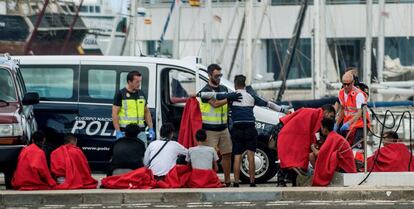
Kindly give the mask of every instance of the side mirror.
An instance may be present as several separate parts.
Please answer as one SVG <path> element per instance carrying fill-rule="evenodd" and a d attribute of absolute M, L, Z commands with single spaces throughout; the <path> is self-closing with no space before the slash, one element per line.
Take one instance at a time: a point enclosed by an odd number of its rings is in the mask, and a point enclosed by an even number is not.
<path fill-rule="evenodd" d="M 39 94 L 34 92 L 28 92 L 30 93 L 26 93 L 22 101 L 23 105 L 31 105 L 38 104 L 39 102 Z"/>

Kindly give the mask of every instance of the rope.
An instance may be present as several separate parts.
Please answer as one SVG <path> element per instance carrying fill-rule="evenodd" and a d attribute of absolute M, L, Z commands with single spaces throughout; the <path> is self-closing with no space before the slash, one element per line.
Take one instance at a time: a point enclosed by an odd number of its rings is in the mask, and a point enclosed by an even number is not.
<path fill-rule="evenodd" d="M 389 129 L 393 129 L 395 127 L 396 123 L 396 119 L 394 115 L 391 111 L 387 109 L 384 116 L 383 122 L 380 121 L 376 113 L 369 107 L 368 107 L 372 114 L 374 119 L 375 119 L 380 123 L 381 127 L 381 132 L 380 136 L 379 136 L 374 133 L 369 129 L 370 133 L 372 133 L 375 137 L 380 138 L 380 141 L 378 147 L 377 152 L 375 156 L 373 165 L 370 169 L 369 173 L 367 175 L 358 185 L 360 185 L 364 183 L 368 178 L 371 174 L 378 160 L 378 156 L 380 155 L 380 150 L 383 139 L 383 135 L 384 131 L 385 128 Z M 411 154 L 408 166 L 408 171 L 412 170 L 411 169 L 411 164 L 413 156 L 412 155 L 413 151 L 412 140 L 412 116 L 410 112 L 405 110 L 402 114 L 395 131 L 396 132 L 398 131 L 402 121 L 407 113 L 409 117 L 409 126 L 410 136 L 409 141 L 410 139 L 410 152 Z M 392 126 L 386 126 L 387 116 L 389 113 L 392 118 Z"/>

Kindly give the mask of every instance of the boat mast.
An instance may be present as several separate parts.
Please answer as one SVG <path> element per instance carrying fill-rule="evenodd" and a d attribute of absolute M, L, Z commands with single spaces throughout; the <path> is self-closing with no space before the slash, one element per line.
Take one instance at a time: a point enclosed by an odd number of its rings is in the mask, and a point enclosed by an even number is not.
<path fill-rule="evenodd" d="M 212 0 L 206 0 L 206 22 L 205 26 L 206 36 L 206 42 L 205 59 L 206 59 L 204 63 L 207 65 L 209 65 L 213 62 L 212 55 L 212 26 L 213 28 L 212 21 L 212 16 L 213 18 L 212 9 Z"/>
<path fill-rule="evenodd" d="M 137 4 L 137 0 L 131 0 L 130 17 L 130 31 L 131 33 L 129 34 L 131 39 L 130 54 L 130 56 L 135 56 L 136 54 L 136 49 L 137 45 L 136 44 L 136 37 L 137 29 L 136 24 Z"/>
<path fill-rule="evenodd" d="M 379 15 L 378 36 L 378 46 L 377 65 L 377 78 L 379 83 L 383 83 L 383 76 L 384 60 L 384 56 L 385 30 L 385 0 L 379 0 L 379 7 L 378 11 Z"/>
<path fill-rule="evenodd" d="M 68 32 L 65 38 L 65 40 L 62 48 L 60 54 L 63 55 L 66 49 L 68 43 L 72 35 L 74 26 L 76 25 L 77 19 L 78 19 L 80 10 L 83 4 L 84 0 L 81 0 L 78 6 L 76 11 L 75 16 L 74 16 L 72 21 Z"/>
<path fill-rule="evenodd" d="M 252 44 L 253 34 L 252 36 L 253 28 L 253 14 L 254 16 L 253 0 L 246 0 L 245 5 L 245 15 L 246 19 L 245 20 L 246 28 L 245 33 L 246 31 L 244 42 L 244 67 L 243 65 L 244 70 L 244 74 L 246 77 L 246 85 L 250 85 L 251 84 L 252 76 Z"/>
<path fill-rule="evenodd" d="M 318 99 L 323 97 L 326 93 L 326 86 L 324 82 L 326 78 L 327 73 L 326 72 L 326 64 L 327 66 L 326 57 L 326 23 L 325 10 L 326 6 L 325 0 L 314 0 L 315 12 L 315 18 L 316 18 L 314 30 L 314 50 L 315 48 L 314 70 L 313 79 L 314 87 L 313 91 L 314 99 Z"/>
<path fill-rule="evenodd" d="M 234 8 L 233 15 L 228 29 L 226 33 L 225 39 L 223 41 L 220 51 L 219 55 L 216 60 L 217 63 L 220 64 L 222 63 L 224 56 L 225 49 L 227 48 L 227 45 L 229 37 L 235 22 L 235 20 L 237 16 L 238 12 L 238 8 L 240 4 L 240 1 L 236 1 Z"/>
<path fill-rule="evenodd" d="M 230 79 L 231 74 L 234 67 L 236 57 L 237 57 L 238 50 L 240 45 L 240 43 L 244 29 L 246 17 L 244 13 L 243 16 L 237 39 L 234 51 L 232 57 L 228 74 L 227 75 L 227 79 Z"/>
<path fill-rule="evenodd" d="M 300 10 L 298 16 L 294 29 L 292 39 L 290 40 L 286 55 L 284 58 L 282 68 L 280 74 L 279 79 L 282 80 L 282 84 L 278 93 L 277 97 L 277 101 L 280 102 L 286 88 L 286 80 L 288 75 L 290 71 L 293 60 L 299 40 L 302 28 L 306 14 L 306 12 L 308 5 L 308 0 L 303 0 L 303 2 Z"/>
<path fill-rule="evenodd" d="M 162 33 L 158 42 L 157 50 L 156 51 L 155 56 L 158 56 L 161 52 L 161 46 L 164 40 L 164 37 L 168 28 L 171 16 L 172 16 L 176 2 L 174 0 L 171 4 L 170 8 L 169 13 L 165 22 L 164 25 Z"/>
<path fill-rule="evenodd" d="M 180 0 L 175 0 L 175 17 L 174 15 L 175 24 L 173 38 L 173 58 L 175 59 L 179 59 L 180 51 L 180 23 L 181 9 L 180 4 L 181 4 Z"/>
<path fill-rule="evenodd" d="M 49 3 L 49 0 L 45 0 L 44 4 L 43 2 L 43 7 L 40 13 L 41 14 L 38 14 L 34 28 L 27 43 L 25 47 L 24 54 L 28 55 L 31 50 L 32 43 L 37 34 L 37 32 L 43 17 L 45 13 L 47 7 Z"/>
<path fill-rule="evenodd" d="M 373 1 L 371 0 L 367 0 L 366 9 L 367 16 L 366 23 L 366 32 L 365 51 L 365 66 L 363 76 L 364 81 L 366 85 L 371 86 L 371 69 L 372 49 L 372 13 Z M 371 98 L 373 97 L 368 97 Z"/>

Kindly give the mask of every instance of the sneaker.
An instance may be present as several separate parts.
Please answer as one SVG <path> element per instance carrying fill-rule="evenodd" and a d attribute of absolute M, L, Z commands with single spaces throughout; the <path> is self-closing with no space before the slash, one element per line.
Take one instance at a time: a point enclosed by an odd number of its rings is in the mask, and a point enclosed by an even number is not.
<path fill-rule="evenodd" d="M 234 182 L 233 185 L 233 187 L 239 187 L 239 183 Z"/>
<path fill-rule="evenodd" d="M 229 182 L 227 183 L 225 183 L 225 187 L 230 187 L 231 185 L 231 183 Z"/>
<path fill-rule="evenodd" d="M 254 183 L 250 183 L 250 187 L 256 187 L 256 184 Z"/>

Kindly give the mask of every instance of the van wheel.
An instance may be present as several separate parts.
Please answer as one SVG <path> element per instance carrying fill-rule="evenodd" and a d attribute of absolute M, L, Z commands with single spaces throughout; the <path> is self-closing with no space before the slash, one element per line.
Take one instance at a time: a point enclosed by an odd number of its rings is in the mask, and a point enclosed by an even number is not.
<path fill-rule="evenodd" d="M 267 146 L 259 142 L 256 150 L 255 157 L 255 163 L 256 169 L 255 173 L 256 183 L 264 183 L 273 177 L 274 177 L 277 171 L 277 167 L 275 161 L 275 155 L 274 151 L 270 150 Z M 247 155 L 247 150 L 242 154 L 242 158 L 240 168 L 240 178 L 241 182 L 246 183 L 250 182 L 248 171 L 249 165 Z"/>

